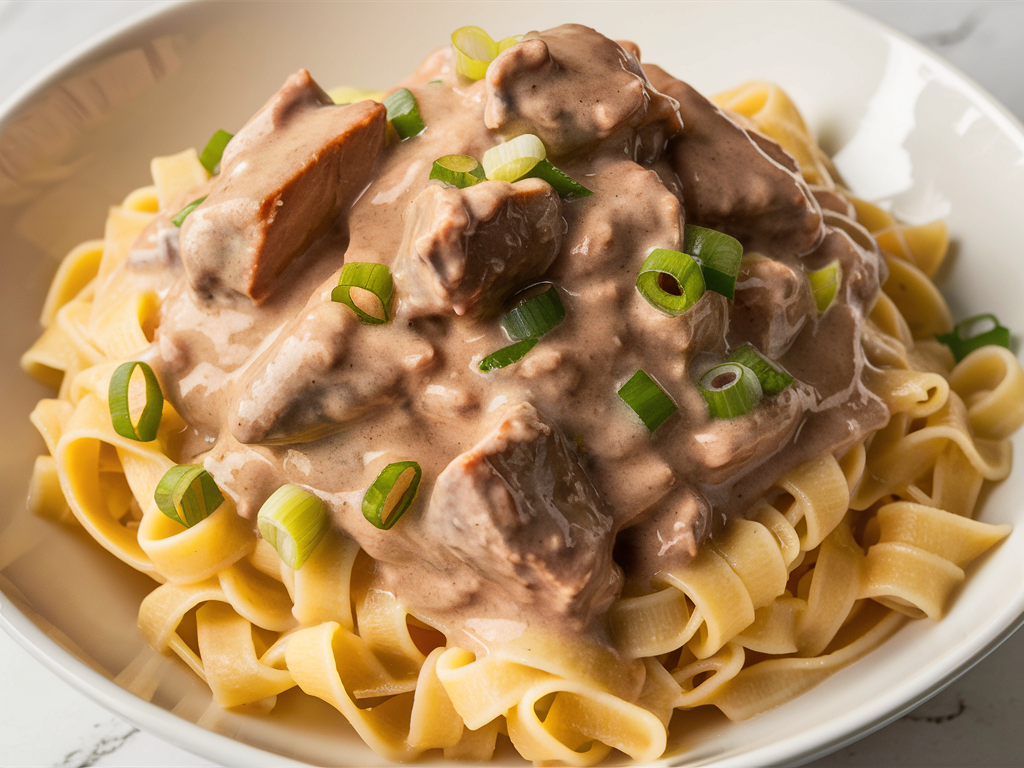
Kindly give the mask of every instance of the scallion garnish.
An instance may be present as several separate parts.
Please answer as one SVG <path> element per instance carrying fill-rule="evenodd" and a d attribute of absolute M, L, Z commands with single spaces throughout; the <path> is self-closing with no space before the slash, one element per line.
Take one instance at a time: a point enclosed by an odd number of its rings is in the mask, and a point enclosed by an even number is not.
<path fill-rule="evenodd" d="M 293 570 L 299 570 L 329 530 L 329 519 L 326 507 L 320 498 L 297 485 L 285 483 L 264 502 L 257 516 L 258 527 L 262 536 L 278 553 L 282 561 Z"/>
<path fill-rule="evenodd" d="M 619 397 L 636 413 L 646 426 L 649 432 L 653 432 L 670 416 L 678 409 L 675 403 L 645 371 L 639 369 L 618 391 Z"/>
<path fill-rule="evenodd" d="M 947 334 L 936 335 L 937 340 L 946 345 L 951 349 L 958 363 L 971 352 L 981 347 L 989 345 L 995 345 L 1009 348 L 1010 334 L 1009 329 L 1001 325 L 996 317 L 992 314 L 982 314 L 963 320 L 954 327 L 953 331 Z"/>
<path fill-rule="evenodd" d="M 376 527 L 383 530 L 388 530 L 394 526 L 415 500 L 422 475 L 420 465 L 413 460 L 387 464 L 364 494 L 362 509 L 365 518 Z"/>
<path fill-rule="evenodd" d="M 164 399 L 159 383 L 153 370 L 146 362 L 132 361 L 120 365 L 111 376 L 108 392 L 109 409 L 114 430 L 123 437 L 142 442 L 155 440 L 160 423 Z M 129 392 L 132 375 L 136 368 L 141 370 L 145 383 L 145 403 L 137 423 L 133 423 L 130 406 Z"/>
<path fill-rule="evenodd" d="M 362 323 L 377 325 L 390 322 L 394 293 L 394 284 L 389 268 L 382 264 L 354 262 L 344 264 L 341 272 L 338 286 L 333 289 L 331 296 L 333 301 L 342 303 L 351 308 Z M 354 298 L 360 299 L 358 304 Z"/>
<path fill-rule="evenodd" d="M 645 300 L 662 313 L 672 317 L 679 316 L 697 302 L 705 291 L 705 283 L 701 268 L 692 257 L 684 253 L 666 249 L 654 249 L 644 262 L 636 279 L 636 287 Z"/>
<path fill-rule="evenodd" d="M 565 319 L 565 309 L 556 287 L 552 285 L 545 291 L 522 302 L 502 316 L 501 323 L 511 339 L 521 341 L 542 336 L 553 329 Z"/>
<path fill-rule="evenodd" d="M 206 198 L 206 195 L 186 205 L 179 213 L 172 217 L 171 221 L 175 226 L 180 228 L 185 220 Z"/>
<path fill-rule="evenodd" d="M 725 363 L 712 368 L 703 375 L 698 383 L 698 388 L 708 403 L 712 418 L 730 418 L 743 415 L 751 411 L 762 398 L 762 387 L 755 373 L 744 365 L 737 363 Z"/>
<path fill-rule="evenodd" d="M 397 90 L 384 99 L 383 103 L 387 110 L 387 118 L 392 124 L 399 137 L 403 140 L 417 135 L 425 129 L 425 125 L 420 115 L 417 101 L 414 95 L 406 87 Z"/>
<path fill-rule="evenodd" d="M 434 161 L 429 177 L 434 180 L 438 180 L 461 189 L 474 185 L 485 179 L 485 174 L 482 166 L 475 158 L 465 155 L 453 154 L 439 158 Z"/>
<path fill-rule="evenodd" d="M 221 161 L 224 150 L 229 142 L 233 138 L 233 134 L 222 130 L 217 130 L 210 139 L 199 156 L 200 162 L 211 175 L 215 173 L 218 165 Z"/>
<path fill-rule="evenodd" d="M 588 196 L 594 193 L 579 183 L 552 164 L 546 159 L 542 159 L 528 172 L 522 178 L 540 178 L 552 186 L 562 199 L 570 199 Z"/>
<path fill-rule="evenodd" d="M 738 363 L 753 371 L 759 382 L 764 395 L 773 396 L 779 393 L 794 382 L 794 378 L 763 356 L 751 344 L 746 344 L 733 352 L 730 356 L 730 362 Z"/>
<path fill-rule="evenodd" d="M 521 178 L 535 167 L 542 160 L 546 158 L 546 151 L 542 141 L 534 134 L 524 134 L 487 150 L 483 155 L 482 162 L 487 179 L 512 182 Z"/>
<path fill-rule="evenodd" d="M 200 465 L 176 465 L 166 472 L 155 489 L 154 498 L 158 508 L 163 514 L 189 528 L 202 521 L 216 510 L 224 502 L 224 497 L 211 475 Z"/>
<path fill-rule="evenodd" d="M 684 251 L 695 259 L 701 268 L 707 289 L 733 299 L 737 277 L 743 254 L 743 248 L 739 241 L 728 235 L 718 231 L 693 225 L 686 225 L 684 231 Z"/>
<path fill-rule="evenodd" d="M 468 79 L 479 80 L 485 77 L 489 64 L 500 53 L 520 41 L 520 36 L 511 36 L 496 43 L 487 32 L 476 26 L 467 26 L 455 30 L 451 36 L 452 44 L 455 55 L 456 71 Z"/>
<path fill-rule="evenodd" d="M 481 360 L 478 366 L 480 371 L 485 372 L 506 367 L 522 359 L 538 342 L 538 338 L 528 338 L 500 349 L 488 355 Z"/>
<path fill-rule="evenodd" d="M 807 273 L 811 284 L 813 295 L 820 315 L 827 310 L 834 300 L 838 290 L 841 278 L 841 268 L 839 262 L 835 260 L 819 270 Z"/>

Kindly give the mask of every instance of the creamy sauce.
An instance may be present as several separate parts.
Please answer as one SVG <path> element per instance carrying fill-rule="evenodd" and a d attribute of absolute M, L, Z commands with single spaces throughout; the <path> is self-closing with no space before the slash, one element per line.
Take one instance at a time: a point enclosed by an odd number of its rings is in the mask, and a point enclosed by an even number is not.
<path fill-rule="evenodd" d="M 171 401 L 191 427 L 179 461 L 203 462 L 243 515 L 253 519 L 265 499 L 285 481 L 307 486 L 327 502 L 335 524 L 372 556 L 382 580 L 417 616 L 446 632 L 451 642 L 481 650 L 495 642 L 478 628 L 512 625 L 603 643 L 605 613 L 618 595 L 648 592 L 655 572 L 685 564 L 722 518 L 741 512 L 786 471 L 818 455 L 841 452 L 888 420 L 887 408 L 864 386 L 861 329 L 884 269 L 872 240 L 850 218 L 849 204 L 834 190 L 809 190 L 787 154 L 657 67 L 640 66 L 636 48 L 571 25 L 529 35 L 490 64 L 487 80 L 471 83 L 454 74 L 447 52 L 434 53 L 408 82 L 428 128 L 407 141 L 388 141 L 379 104 L 332 106 L 304 71 L 293 77 L 232 141 L 206 200 L 184 223 L 179 244 L 165 219 L 147 232 L 125 269 L 169 291 L 150 358 Z M 685 222 L 712 227 L 738 237 L 747 249 L 734 303 L 709 291 L 681 318 L 661 316 L 635 290 L 636 273 L 651 248 L 680 249 Z M 589 197 L 561 201 L 544 181 L 486 182 L 460 191 L 427 179 L 433 159 L 455 153 L 480 157 L 493 145 L 527 131 L 539 135 L 555 165 L 594 191 Z M 796 377 L 797 383 L 743 418 L 713 420 L 693 381 L 744 342 L 752 342 Z M 498 321 L 516 292 L 543 281 L 558 287 L 567 318 L 515 366 L 483 375 L 475 364 L 509 342 Z M 365 325 L 329 295 L 346 260 L 390 264 L 398 298 L 394 320 L 385 326 Z M 387 463 L 415 459 L 424 469 L 418 499 L 394 529 L 378 531 L 360 513 L 361 494 Z M 641 367 L 669 393 L 680 410 L 651 435 L 616 392 Z M 838 258 L 845 276 L 834 305 L 819 318 L 804 273 Z"/>

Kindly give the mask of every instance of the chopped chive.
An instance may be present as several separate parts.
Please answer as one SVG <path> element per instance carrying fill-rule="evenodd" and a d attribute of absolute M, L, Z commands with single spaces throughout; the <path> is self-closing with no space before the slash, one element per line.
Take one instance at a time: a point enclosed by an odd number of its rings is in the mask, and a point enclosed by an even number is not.
<path fill-rule="evenodd" d="M 981 314 L 964 320 L 957 324 L 951 333 L 936 335 L 936 339 L 950 348 L 957 362 L 961 360 L 973 351 L 984 346 L 993 345 L 1009 348 L 1010 336 L 1009 329 L 1001 325 L 996 317 L 992 314 Z"/>
<path fill-rule="evenodd" d="M 679 316 L 695 304 L 705 292 L 705 281 L 700 267 L 693 258 L 682 252 L 665 249 L 655 249 L 645 260 L 637 276 L 636 287 L 645 300 L 663 314 L 673 317 Z M 666 290 L 665 282 L 669 283 Z"/>
<path fill-rule="evenodd" d="M 546 159 L 542 159 L 521 178 L 539 178 L 549 183 L 562 198 L 571 199 L 590 196 L 593 192 L 557 168 Z"/>
<path fill-rule="evenodd" d="M 426 128 L 420 114 L 417 100 L 410 90 L 402 87 L 384 99 L 383 103 L 387 110 L 387 118 L 393 126 L 399 137 L 403 140 L 416 136 Z"/>
<path fill-rule="evenodd" d="M 200 162 L 203 166 L 211 175 L 216 173 L 217 166 L 220 164 L 224 150 L 229 142 L 233 138 L 233 134 L 222 130 L 217 130 L 210 139 L 199 156 Z"/>
<path fill-rule="evenodd" d="M 275 548 L 285 565 L 294 570 L 299 570 L 329 530 L 329 518 L 325 504 L 319 497 L 294 484 L 285 484 L 272 494 L 260 508 L 257 518 L 258 527 L 263 538 Z"/>
<path fill-rule="evenodd" d="M 683 250 L 697 261 L 701 268 L 707 289 L 733 299 L 738 274 L 743 254 L 743 248 L 739 241 L 728 235 L 715 230 L 688 224 L 684 230 L 684 245 Z"/>
<path fill-rule="evenodd" d="M 565 309 L 556 287 L 552 285 L 545 291 L 522 302 L 502 316 L 501 323 L 511 339 L 521 341 L 542 336 L 553 329 L 565 319 Z"/>
<path fill-rule="evenodd" d="M 224 502 L 224 497 L 211 475 L 200 465 L 176 465 L 166 472 L 155 489 L 154 498 L 158 508 L 163 514 L 189 528 L 202 521 L 216 510 Z"/>
<path fill-rule="evenodd" d="M 364 494 L 362 505 L 362 510 L 365 518 L 376 527 L 382 530 L 388 530 L 394 526 L 415 500 L 422 474 L 421 466 L 413 460 L 387 464 Z"/>
<path fill-rule="evenodd" d="M 649 432 L 653 432 L 670 416 L 677 410 L 677 406 L 668 395 L 644 370 L 640 369 L 618 390 L 618 395 L 636 414 L 645 424 Z"/>
<path fill-rule="evenodd" d="M 478 366 L 480 371 L 485 372 L 506 367 L 521 360 L 538 342 L 538 338 L 528 338 L 500 349 L 488 355 L 481 360 Z"/>
<path fill-rule="evenodd" d="M 703 375 L 698 383 L 698 388 L 708 404 L 712 418 L 731 418 L 749 413 L 758 404 L 762 397 L 762 389 L 757 376 L 752 370 L 739 363 L 725 363 L 712 368 Z"/>
<path fill-rule="evenodd" d="M 109 409 L 114 430 L 121 436 L 141 442 L 147 442 L 155 440 L 160 423 L 164 399 L 159 383 L 153 370 L 146 362 L 132 361 L 120 365 L 111 377 L 108 392 Z M 130 411 L 129 396 L 130 381 L 135 368 L 140 369 L 144 377 L 145 385 L 145 403 L 137 423 L 133 423 Z"/>
<path fill-rule="evenodd" d="M 182 209 L 179 213 L 172 217 L 171 221 L 175 226 L 180 228 L 185 220 L 206 198 L 205 196 L 190 203 Z"/>
<path fill-rule="evenodd" d="M 739 363 L 754 372 L 762 388 L 764 395 L 773 396 L 777 394 L 793 383 L 794 378 L 763 356 L 751 344 L 746 344 L 733 352 L 730 356 L 730 362 Z"/>

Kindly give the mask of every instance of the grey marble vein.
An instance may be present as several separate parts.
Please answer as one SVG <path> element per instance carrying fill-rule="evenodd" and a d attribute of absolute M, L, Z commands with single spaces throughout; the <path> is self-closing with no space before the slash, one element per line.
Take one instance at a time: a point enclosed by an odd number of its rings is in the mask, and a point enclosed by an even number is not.
<path fill-rule="evenodd" d="M 130 738 L 139 733 L 139 729 L 129 725 L 118 719 L 113 718 L 105 722 L 94 724 L 93 729 L 104 729 L 100 734 L 90 734 L 95 740 L 86 740 L 91 742 L 67 754 L 61 762 L 54 764 L 55 768 L 88 768 L 97 764 L 101 759 L 110 755 L 121 749 Z"/>

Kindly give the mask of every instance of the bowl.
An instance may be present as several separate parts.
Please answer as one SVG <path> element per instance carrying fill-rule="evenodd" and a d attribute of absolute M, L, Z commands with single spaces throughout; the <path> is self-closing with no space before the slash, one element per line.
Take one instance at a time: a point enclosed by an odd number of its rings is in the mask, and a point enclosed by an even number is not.
<path fill-rule="evenodd" d="M 3 244 L 5 333 L 0 341 L 0 381 L 7 396 L 0 484 L 0 624 L 53 671 L 113 712 L 172 743 L 223 764 L 383 764 L 324 704 L 286 700 L 271 718 L 219 711 L 202 684 L 180 664 L 151 651 L 136 630 L 137 605 L 153 582 L 120 563 L 72 528 L 27 516 L 23 501 L 33 458 L 45 449 L 26 418 L 37 399 L 50 393 L 21 374 L 16 361 L 39 333 L 36 317 L 58 261 L 75 242 L 100 236 L 107 206 L 148 181 L 149 158 L 203 143 L 217 126 L 239 126 L 296 68 L 307 67 L 321 83 L 384 87 L 398 80 L 456 27 L 474 23 L 502 36 L 574 20 L 640 44 L 646 60 L 655 62 L 708 94 L 750 79 L 774 80 L 790 93 L 854 190 L 913 223 L 946 216 L 954 244 L 941 284 L 957 317 L 992 310 L 1010 328 L 1024 328 L 1021 273 L 1015 268 L 1016 244 L 1024 241 L 1024 221 L 1015 208 L 1024 196 L 1024 135 L 1019 124 L 975 85 L 921 48 L 842 6 L 821 3 L 611 2 L 598 4 L 351 2 L 338 4 L 190 4 L 162 7 L 104 37 L 26 86 L 0 109 L 0 240 Z M 812 759 L 879 728 L 935 693 L 1005 639 L 1021 623 L 1024 604 L 1024 536 L 1019 530 L 975 564 L 949 613 L 941 622 L 913 621 L 875 652 L 788 704 L 742 724 L 699 713 L 675 734 L 663 764 L 774 765 Z M 988 492 L 979 517 L 989 522 L 1024 523 L 1024 475 L 1017 473 Z"/>

